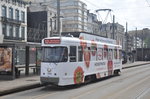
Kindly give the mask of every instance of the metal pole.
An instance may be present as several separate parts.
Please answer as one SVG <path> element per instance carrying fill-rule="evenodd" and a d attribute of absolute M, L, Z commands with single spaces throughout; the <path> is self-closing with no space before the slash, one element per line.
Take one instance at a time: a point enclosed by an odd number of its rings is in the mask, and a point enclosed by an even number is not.
<path fill-rule="evenodd" d="M 135 51 L 136 49 L 135 59 L 137 62 L 137 29 L 136 27 L 135 39 Z"/>
<path fill-rule="evenodd" d="M 53 33 L 53 25 L 52 27 L 53 23 L 52 25 L 52 19 L 50 19 L 51 30 L 50 37 L 52 37 Z"/>
<path fill-rule="evenodd" d="M 127 29 L 128 25 L 126 21 L 126 34 L 125 32 L 126 40 L 126 52 L 128 52 L 128 36 Z"/>
<path fill-rule="evenodd" d="M 143 57 L 144 59 L 143 54 L 143 34 L 144 30 L 142 30 L 142 61 L 144 60 Z"/>
<path fill-rule="evenodd" d="M 113 14 L 113 39 L 115 39 L 115 16 Z"/>
<path fill-rule="evenodd" d="M 128 36 L 127 29 L 128 25 L 126 21 L 126 31 L 125 35 L 126 39 L 126 46 L 125 50 L 127 58 L 127 63 L 128 61 L 128 57 L 129 59 L 128 54 Z"/>
<path fill-rule="evenodd" d="M 26 62 L 25 71 L 25 75 L 28 76 L 29 74 L 29 46 L 26 46 Z"/>
<path fill-rule="evenodd" d="M 59 37 L 61 37 L 60 28 L 60 0 L 57 0 L 57 32 L 59 35 Z"/>

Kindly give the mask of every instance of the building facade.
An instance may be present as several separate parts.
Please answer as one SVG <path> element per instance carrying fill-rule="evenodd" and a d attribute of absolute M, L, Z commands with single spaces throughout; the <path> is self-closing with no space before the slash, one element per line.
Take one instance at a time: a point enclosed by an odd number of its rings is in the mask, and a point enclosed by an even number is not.
<path fill-rule="evenodd" d="M 57 30 L 56 26 L 57 28 L 56 12 L 57 12 L 55 8 L 48 5 L 49 4 L 35 3 L 36 4 L 32 3 L 34 4 L 29 5 L 28 12 L 28 41 L 37 42 L 41 42 L 42 39 L 46 37 L 49 37 L 53 35 L 59 35 L 57 34 Z"/>
<path fill-rule="evenodd" d="M 125 50 L 126 46 L 125 41 L 126 43 L 126 38 L 124 30 L 124 26 L 120 25 L 122 24 L 116 23 L 114 25 L 114 35 L 113 32 L 113 23 L 108 23 L 106 24 L 102 24 L 100 27 L 100 31 L 102 36 L 103 36 L 117 40 L 117 43 L 121 45 L 122 45 L 123 50 Z"/>
<path fill-rule="evenodd" d="M 87 5 L 81 1 L 79 0 L 60 0 L 60 5 L 61 17 L 63 17 L 62 20 L 62 32 L 87 32 Z M 57 0 L 28 0 L 26 0 L 31 2 L 29 3 L 35 3 L 35 4 L 39 3 L 41 4 L 50 5 L 56 8 L 57 8 Z"/>
<path fill-rule="evenodd" d="M 97 16 L 96 14 L 91 13 L 90 14 L 88 10 L 88 14 L 87 27 L 87 32 L 88 32 L 93 34 L 102 35 L 100 32 L 100 27 L 102 24 L 102 22 L 100 21 L 98 21 Z"/>
<path fill-rule="evenodd" d="M 149 48 L 150 46 L 149 47 L 150 42 L 149 44 L 150 38 L 150 30 L 146 28 L 145 29 L 139 30 L 137 30 L 129 31 L 129 35 L 133 37 L 133 44 L 132 48 L 134 49 L 139 48 L 143 48 L 141 47 L 145 48 Z"/>
<path fill-rule="evenodd" d="M 3 35 L 3 40 L 1 41 L 6 42 L 26 42 L 27 40 L 27 6 L 25 2 L 14 0 L 0 0 L 0 35 Z"/>
<path fill-rule="evenodd" d="M 87 32 L 87 5 L 79 0 L 61 0 L 61 6 L 60 4 L 61 12 L 64 13 L 62 25 L 63 28 L 62 29 L 63 32 Z"/>

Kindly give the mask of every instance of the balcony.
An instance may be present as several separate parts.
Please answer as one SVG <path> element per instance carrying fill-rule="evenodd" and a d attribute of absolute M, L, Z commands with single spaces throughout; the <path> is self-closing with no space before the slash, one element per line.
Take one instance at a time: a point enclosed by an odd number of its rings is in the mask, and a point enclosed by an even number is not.
<path fill-rule="evenodd" d="M 1 21 L 5 23 L 16 24 L 17 25 L 21 25 L 21 23 L 25 23 L 23 21 L 12 19 L 5 17 L 1 17 Z"/>
<path fill-rule="evenodd" d="M 7 40 L 16 40 L 21 41 L 26 39 L 24 38 L 16 37 L 10 36 L 6 36 L 5 34 L 4 39 Z"/>

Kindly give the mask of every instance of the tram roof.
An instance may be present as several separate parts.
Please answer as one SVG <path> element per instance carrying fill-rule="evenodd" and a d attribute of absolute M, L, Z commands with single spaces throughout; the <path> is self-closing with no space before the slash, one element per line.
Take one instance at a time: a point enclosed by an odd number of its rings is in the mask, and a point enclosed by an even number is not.
<path fill-rule="evenodd" d="M 79 38 L 80 34 L 82 33 L 92 35 L 102 37 L 107 38 L 107 37 L 96 34 L 91 33 L 87 32 L 62 32 L 61 35 L 63 36 L 67 36 L 71 35 L 71 36 Z"/>
<path fill-rule="evenodd" d="M 50 39 L 48 38 L 53 39 L 60 39 L 64 41 L 62 42 L 79 42 L 79 38 L 82 34 L 82 37 L 84 35 L 90 38 L 85 39 L 83 40 L 87 40 L 87 41 L 91 39 L 92 38 L 94 38 L 92 39 L 100 44 L 106 44 L 111 46 L 115 46 L 113 45 L 118 46 L 116 43 L 116 40 L 104 37 L 103 37 L 99 35 L 89 33 L 85 32 L 63 32 L 61 35 L 61 37 L 57 36 L 45 38 L 46 39 Z M 92 37 L 90 37 L 91 34 Z"/>
<path fill-rule="evenodd" d="M 60 39 L 64 42 L 69 42 L 67 43 L 75 42 L 73 43 L 77 42 L 81 42 L 79 40 L 79 38 L 73 37 L 66 37 L 62 36 L 64 37 L 51 37 L 46 38 L 44 39 L 49 39 L 50 38 L 51 40 L 54 39 L 55 40 L 56 39 Z M 122 47 L 120 45 L 112 44 L 107 43 L 107 44 L 107 45 L 112 46 L 119 46 Z M 96 42 L 103 45 L 105 45 L 106 43 L 102 42 Z M 91 41 L 87 40 L 86 41 L 87 43 L 91 43 Z"/>

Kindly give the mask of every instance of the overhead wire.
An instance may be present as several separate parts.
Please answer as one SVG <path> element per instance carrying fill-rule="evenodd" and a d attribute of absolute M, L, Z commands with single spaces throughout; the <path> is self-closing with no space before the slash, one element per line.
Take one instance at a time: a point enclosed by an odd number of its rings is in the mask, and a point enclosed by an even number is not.
<path fill-rule="evenodd" d="M 128 8 L 118 8 L 118 9 L 113 9 L 113 12 L 116 13 L 114 11 L 117 11 L 117 10 L 127 10 L 127 9 L 141 9 L 141 8 L 147 8 L 150 7 L 150 4 L 148 0 L 145 0 L 148 5 L 148 6 L 141 6 L 141 7 L 131 7 L 130 8 L 128 7 Z M 137 26 L 133 25 L 133 20 L 130 20 L 129 18 L 126 18 L 125 17 L 121 19 L 115 16 L 115 18 L 116 18 L 122 21 L 124 21 L 126 23 L 126 22 L 131 22 L 132 24 L 129 24 L 134 27 L 141 27 L 141 26 L 138 26 L 136 25 Z M 97 6 L 99 8 L 99 6 L 89 1 L 89 0 L 83 0 L 89 3 L 90 5 L 92 5 L 94 8 L 97 9 Z M 98 15 L 101 18 L 102 21 L 104 21 L 104 20 L 102 20 L 102 17 L 100 16 L 100 14 Z M 111 13 L 110 13 L 111 14 Z M 112 16 L 111 16 L 112 17 Z M 111 19 L 112 19 L 112 18 Z"/>
<path fill-rule="evenodd" d="M 99 7 L 99 6 L 87 0 L 83 0 L 90 4 L 94 7 L 96 8 Z"/>
<path fill-rule="evenodd" d="M 120 10 L 133 9 L 139 9 L 143 8 L 150 7 L 150 4 L 148 0 L 145 0 L 145 1 L 148 5 L 149 6 L 137 7 L 133 7 L 123 8 L 113 9 L 114 14 L 115 12 L 114 11 Z M 102 7 L 102 3 L 100 6 L 94 3 L 89 0 L 83 0 L 81 1 L 85 1 L 89 4 L 95 8 L 95 10 L 98 8 Z M 121 17 L 123 18 L 121 19 L 116 16 L 114 17 L 122 21 L 127 22 L 127 21 L 130 22 L 134 21 L 129 19 L 130 18 L 128 18 L 123 17 L 125 18 Z M 107 22 L 106 17 L 105 19 L 105 20 L 104 20 L 103 19 L 101 15 L 99 13 L 98 15 L 99 19 L 101 19 L 102 21 L 105 21 L 106 19 Z M 50 3 L 51 2 L 52 5 L 53 1 L 52 3 L 53 0 L 50 1 L 48 2 L 41 2 L 44 3 Z M 113 13 L 110 13 L 111 20 L 112 22 L 112 15 L 111 14 Z M 138 26 L 132 25 L 133 27 L 137 27 Z M 108 13 L 107 16 L 108 18 Z M 94 10 L 93 8 L 92 10 Z M 103 7 L 104 9 L 104 6 Z"/>

